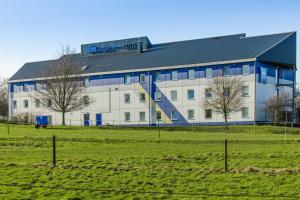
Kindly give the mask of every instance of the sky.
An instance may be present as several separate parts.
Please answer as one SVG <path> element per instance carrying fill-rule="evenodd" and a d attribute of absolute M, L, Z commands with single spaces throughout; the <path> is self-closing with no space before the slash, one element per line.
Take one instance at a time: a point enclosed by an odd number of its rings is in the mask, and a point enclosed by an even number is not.
<path fill-rule="evenodd" d="M 218 36 L 241 33 L 245 33 L 249 36 L 295 31 L 300 32 L 300 0 L 294 0 L 202 0 L 109 0 L 31 0 L 0 0 L 0 76 L 10 77 L 27 62 L 53 59 L 57 57 L 62 45 L 69 45 L 79 53 L 81 44 L 121 39 L 144 36 L 148 36 L 152 43 L 158 43 Z M 300 81 L 300 73 L 297 71 L 297 80 Z M 298 39 L 297 44 L 297 50 L 300 44 Z M 296 61 L 300 59 L 299 54 Z"/>

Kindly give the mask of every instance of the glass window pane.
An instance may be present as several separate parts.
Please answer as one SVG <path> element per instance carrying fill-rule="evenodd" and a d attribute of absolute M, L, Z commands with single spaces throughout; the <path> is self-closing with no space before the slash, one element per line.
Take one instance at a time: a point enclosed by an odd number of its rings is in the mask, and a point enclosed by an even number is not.
<path fill-rule="evenodd" d="M 125 75 L 124 78 L 124 84 L 130 84 L 130 75 Z"/>
<path fill-rule="evenodd" d="M 161 120 L 161 111 L 156 111 L 156 118 L 157 120 Z"/>
<path fill-rule="evenodd" d="M 194 110 L 188 110 L 188 118 L 189 120 L 193 120 L 194 118 Z"/>
<path fill-rule="evenodd" d="M 242 74 L 245 75 L 249 74 L 249 65 L 243 65 L 242 68 Z"/>
<path fill-rule="evenodd" d="M 178 96 L 177 98 L 177 91 L 175 90 L 173 91 L 171 91 L 171 100 L 174 100 L 172 101 L 177 100 Z"/>
<path fill-rule="evenodd" d="M 155 75 L 155 81 L 157 82 L 161 81 L 161 72 L 156 72 Z"/>
<path fill-rule="evenodd" d="M 211 78 L 212 76 L 212 68 L 206 68 L 206 76 L 207 78 Z"/>
<path fill-rule="evenodd" d="M 161 92 L 157 91 L 159 92 L 155 92 L 155 101 L 161 101 L 162 97 L 161 96 Z"/>
<path fill-rule="evenodd" d="M 191 100 L 195 98 L 194 90 L 188 90 L 188 99 Z"/>
<path fill-rule="evenodd" d="M 205 89 L 205 98 L 212 98 L 212 89 L 208 88 L 209 89 Z"/>
<path fill-rule="evenodd" d="M 212 110 L 210 109 L 206 109 L 205 112 L 205 118 L 212 118 Z"/>
<path fill-rule="evenodd" d="M 242 89 L 242 96 L 247 97 L 245 96 L 249 96 L 249 87 L 247 86 L 243 86 Z"/>
<path fill-rule="evenodd" d="M 194 79 L 195 77 L 195 70 L 193 69 L 189 69 L 188 72 L 188 79 Z"/>
<path fill-rule="evenodd" d="M 145 94 L 146 93 L 140 93 L 139 97 L 140 101 L 141 102 L 145 102 L 146 99 Z"/>
<path fill-rule="evenodd" d="M 223 70 L 223 75 L 226 76 L 230 76 L 230 66 L 225 66 Z"/>
<path fill-rule="evenodd" d="M 171 120 L 178 120 L 179 117 L 179 113 L 176 111 L 171 111 Z"/>
<path fill-rule="evenodd" d="M 171 74 L 171 80 L 178 80 L 178 72 L 176 71 L 172 71 Z"/>
<path fill-rule="evenodd" d="M 140 74 L 140 83 L 145 83 L 146 81 L 146 75 L 144 74 Z"/>
<path fill-rule="evenodd" d="M 124 94 L 124 102 L 126 103 L 130 103 L 130 94 Z"/>
<path fill-rule="evenodd" d="M 146 121 L 146 116 L 145 112 L 140 112 L 139 115 L 139 120 L 142 121 Z"/>
<path fill-rule="evenodd" d="M 130 112 L 125 112 L 125 121 L 130 121 Z"/>

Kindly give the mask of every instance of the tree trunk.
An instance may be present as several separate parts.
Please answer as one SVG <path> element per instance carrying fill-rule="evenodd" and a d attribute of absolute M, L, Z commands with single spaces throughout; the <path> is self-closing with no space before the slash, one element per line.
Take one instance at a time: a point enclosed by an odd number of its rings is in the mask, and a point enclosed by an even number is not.
<path fill-rule="evenodd" d="M 228 127 L 227 114 L 228 113 L 224 112 L 225 126 L 225 131 L 228 132 Z"/>
<path fill-rule="evenodd" d="M 65 126 L 65 112 L 62 112 L 62 126 Z"/>

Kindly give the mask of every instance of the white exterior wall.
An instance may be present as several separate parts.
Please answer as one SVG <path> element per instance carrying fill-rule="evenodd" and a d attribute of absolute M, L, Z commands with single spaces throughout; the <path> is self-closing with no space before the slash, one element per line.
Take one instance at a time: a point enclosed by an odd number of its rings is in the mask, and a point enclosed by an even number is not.
<path fill-rule="evenodd" d="M 133 124 L 148 125 L 150 120 L 151 123 L 156 123 L 155 114 L 155 110 L 162 110 L 162 120 L 160 123 L 172 124 L 173 122 L 176 126 L 177 121 L 170 122 L 170 114 L 171 110 L 166 110 L 166 108 L 159 108 L 153 100 L 151 104 L 152 106 L 150 119 L 149 121 L 149 95 L 146 91 L 146 100 L 143 104 L 139 100 L 139 93 L 143 90 L 139 83 L 132 83 L 126 86 L 123 82 L 118 84 L 101 86 L 90 86 L 86 89 L 85 93 L 89 95 L 93 101 L 91 105 L 79 111 L 76 111 L 66 114 L 66 124 L 75 125 L 83 125 L 83 116 L 86 112 L 90 114 L 90 125 L 96 125 L 96 113 L 102 113 L 102 124 L 121 125 L 129 125 Z M 176 108 L 188 123 L 209 123 L 224 122 L 223 114 L 213 112 L 212 119 L 205 119 L 205 109 L 202 105 L 202 100 L 204 99 L 205 89 L 209 87 L 209 82 L 212 79 L 202 78 L 198 78 L 193 80 L 186 79 L 162 81 L 156 83 L 157 88 L 161 91 Z M 12 114 L 15 116 L 22 113 L 28 113 L 34 115 L 47 115 L 52 116 L 52 124 L 60 124 L 62 119 L 61 114 L 47 110 L 43 108 L 35 108 L 34 96 L 34 92 L 14 92 L 11 101 L 11 105 L 14 99 L 19 103 L 17 109 L 11 109 L 13 110 Z M 245 84 L 249 86 L 249 97 L 243 97 L 243 104 L 245 107 L 249 107 L 249 117 L 243 119 L 241 111 L 234 112 L 230 114 L 229 122 L 245 122 L 254 121 L 255 97 L 255 81 L 254 74 L 244 76 L 240 75 L 244 80 Z M 188 100 L 187 95 L 187 91 L 190 89 L 194 89 L 195 93 L 195 100 Z M 178 101 L 171 101 L 171 90 L 177 90 Z M 188 112 L 189 108 L 194 110 L 195 120 L 188 120 Z M 131 97 L 131 103 L 124 103 L 124 94 L 129 93 Z M 145 112 L 146 118 L 144 122 L 139 121 L 139 112 Z M 131 120 L 126 123 L 124 113 L 129 111 L 131 114 Z M 29 107 L 24 109 L 23 105 L 23 100 L 29 100 Z"/>

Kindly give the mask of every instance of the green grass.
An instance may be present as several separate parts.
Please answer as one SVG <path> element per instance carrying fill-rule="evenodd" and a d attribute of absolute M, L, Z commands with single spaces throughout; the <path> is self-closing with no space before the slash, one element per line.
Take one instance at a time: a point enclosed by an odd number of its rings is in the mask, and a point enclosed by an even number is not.
<path fill-rule="evenodd" d="M 8 135 L 8 127 L 0 124 L 0 199 L 277 199 L 300 199 L 300 128 L 291 129 L 282 127 L 270 126 L 257 126 L 255 131 L 254 126 L 241 126 L 231 127 L 230 132 L 225 134 L 221 127 L 196 127 L 160 128 L 160 139 L 157 128 L 138 128 L 112 127 L 104 128 L 88 127 L 51 127 L 47 129 L 36 129 L 31 126 L 20 126 L 10 125 Z M 52 135 L 57 135 L 57 167 L 51 169 L 52 142 Z M 229 172 L 224 173 L 224 138 L 228 138 Z M 245 194 L 250 196 L 238 196 Z"/>

